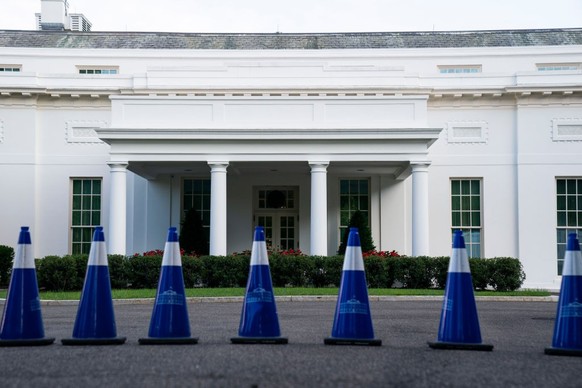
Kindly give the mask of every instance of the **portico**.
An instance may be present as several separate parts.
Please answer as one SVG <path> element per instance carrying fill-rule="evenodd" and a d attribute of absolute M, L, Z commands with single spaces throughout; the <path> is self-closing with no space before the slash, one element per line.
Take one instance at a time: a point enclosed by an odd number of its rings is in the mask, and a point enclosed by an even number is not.
<path fill-rule="evenodd" d="M 338 234 L 336 223 L 329 220 L 338 216 L 329 213 L 328 171 L 341 175 L 352 175 L 373 168 L 375 174 L 402 182 L 412 174 L 412 191 L 410 201 L 412 211 L 411 234 L 413 255 L 428 254 L 428 186 L 427 171 L 430 161 L 427 157 L 428 147 L 438 138 L 441 128 L 429 128 L 426 124 L 426 96 L 394 96 L 340 97 L 336 96 L 292 97 L 273 96 L 269 98 L 209 96 L 112 96 L 112 126 L 98 130 L 99 137 L 111 146 L 111 176 L 110 239 L 112 252 L 126 254 L 124 243 L 127 228 L 124 200 L 127 196 L 123 180 L 125 168 L 151 181 L 165 175 L 179 176 L 194 166 L 198 174 L 210 176 L 210 255 L 225 255 L 233 251 L 229 246 L 229 220 L 232 216 L 229 204 L 229 174 L 250 174 L 248 178 L 261 176 L 261 166 L 288 165 L 287 169 L 280 173 L 278 181 L 287 174 L 309 174 L 309 180 L 298 184 L 302 189 L 301 211 L 309 210 L 301 222 L 303 235 L 309 238 L 300 246 L 312 255 L 326 255 L 335 253 L 327 242 Z M 239 183 L 240 190 L 253 190 L 243 183 Z M 268 185 L 273 183 L 260 179 Z"/>

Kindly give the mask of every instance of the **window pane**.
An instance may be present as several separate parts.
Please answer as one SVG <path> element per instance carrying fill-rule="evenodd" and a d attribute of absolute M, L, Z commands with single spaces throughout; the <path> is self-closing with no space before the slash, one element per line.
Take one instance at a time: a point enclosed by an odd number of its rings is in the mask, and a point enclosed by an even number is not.
<path fill-rule="evenodd" d="M 468 212 L 463 212 L 462 215 L 462 221 L 461 226 L 471 226 L 470 221 L 470 213 Z"/>
<path fill-rule="evenodd" d="M 349 198 L 347 195 L 343 195 L 341 196 L 340 197 L 340 209 L 343 210 L 349 210 Z"/>
<path fill-rule="evenodd" d="M 452 225 L 453 227 L 457 227 L 460 226 L 460 212 L 453 212 L 452 215 Z"/>
<path fill-rule="evenodd" d="M 101 181 L 99 180 L 93 180 L 93 194 L 96 195 L 100 195 L 101 193 Z"/>
<path fill-rule="evenodd" d="M 93 211 L 92 214 L 92 225 L 94 225 L 96 226 L 101 224 L 100 217 L 100 212 L 98 211 Z"/>
<path fill-rule="evenodd" d="M 350 216 L 349 211 L 341 211 L 340 214 L 340 225 L 344 226 L 348 226 L 349 224 Z"/>
<path fill-rule="evenodd" d="M 476 210 L 480 210 L 480 197 L 478 196 L 472 196 L 471 199 L 471 209 L 475 211 Z"/>
<path fill-rule="evenodd" d="M 451 182 L 451 191 L 453 195 L 457 195 L 460 194 L 460 181 L 456 180 L 452 181 Z"/>
<path fill-rule="evenodd" d="M 74 211 L 72 214 L 72 225 L 75 226 L 80 225 L 81 223 L 81 212 L 77 211 Z"/>
<path fill-rule="evenodd" d="M 184 195 L 188 195 L 192 194 L 193 191 L 192 186 L 192 180 L 184 180 L 183 183 L 183 193 Z"/>
<path fill-rule="evenodd" d="M 557 232 L 557 242 L 560 244 L 564 244 L 566 243 L 567 235 L 566 229 L 558 229 Z"/>
<path fill-rule="evenodd" d="M 471 194 L 474 195 L 479 195 L 480 193 L 480 181 L 476 180 L 472 180 L 471 183 Z"/>
<path fill-rule="evenodd" d="M 366 196 L 361 196 L 360 199 L 359 210 L 366 211 L 368 210 L 368 202 L 369 204 L 368 197 Z"/>
<path fill-rule="evenodd" d="M 557 180 L 557 193 L 560 194 L 565 194 L 566 192 L 566 183 L 564 179 L 561 179 Z"/>
<path fill-rule="evenodd" d="M 457 211 L 460 210 L 460 197 L 458 196 L 453 196 L 452 199 L 452 209 L 453 211 Z"/>
<path fill-rule="evenodd" d="M 480 213 L 478 212 L 472 212 L 472 222 L 471 226 L 477 227 L 481 225 L 480 218 Z"/>
<path fill-rule="evenodd" d="M 576 217 L 576 212 L 568 212 L 567 214 L 567 218 L 568 226 L 573 227 L 577 226 Z"/>
<path fill-rule="evenodd" d="M 558 195 L 557 200 L 557 209 L 560 210 L 566 210 L 566 196 L 562 195 Z"/>
<path fill-rule="evenodd" d="M 82 197 L 80 196 L 74 195 L 73 198 L 72 206 L 73 210 L 79 210 L 81 209 Z"/>
<path fill-rule="evenodd" d="M 100 207 L 101 203 L 100 198 L 99 196 L 93 196 L 91 200 L 92 200 L 92 204 L 91 205 L 93 210 L 100 210 L 101 206 Z"/>
<path fill-rule="evenodd" d="M 557 215 L 557 225 L 560 226 L 566 226 L 566 212 L 558 212 Z"/>
<path fill-rule="evenodd" d="M 567 205 L 566 203 L 567 209 L 568 210 L 576 210 L 576 206 L 577 202 L 576 200 L 576 196 L 572 195 L 568 195 L 567 197 L 566 195 L 566 199 Z"/>
<path fill-rule="evenodd" d="M 463 180 L 461 183 L 461 194 L 466 195 L 470 194 L 470 181 L 466 180 Z"/>
<path fill-rule="evenodd" d="M 568 179 L 570 180 L 567 180 L 567 194 L 576 194 L 576 181 L 572 179 Z"/>
<path fill-rule="evenodd" d="M 203 193 L 203 184 L 201 180 L 195 180 L 193 183 L 193 191 L 195 194 L 199 194 Z"/>
<path fill-rule="evenodd" d="M 347 180 L 340 180 L 340 194 L 348 194 L 349 192 L 349 181 Z"/>
<path fill-rule="evenodd" d="M 470 210 L 470 205 L 471 197 L 467 196 L 463 196 L 461 199 L 461 206 L 462 210 Z"/>
<path fill-rule="evenodd" d="M 82 184 L 83 186 L 83 194 L 91 194 L 92 187 L 91 182 L 90 180 L 83 180 Z"/>
<path fill-rule="evenodd" d="M 360 180 L 359 189 L 360 194 L 368 194 L 368 188 L 369 184 L 368 180 Z"/>
<path fill-rule="evenodd" d="M 81 180 L 74 180 L 73 183 L 73 193 L 76 194 L 81 194 L 82 182 Z"/>

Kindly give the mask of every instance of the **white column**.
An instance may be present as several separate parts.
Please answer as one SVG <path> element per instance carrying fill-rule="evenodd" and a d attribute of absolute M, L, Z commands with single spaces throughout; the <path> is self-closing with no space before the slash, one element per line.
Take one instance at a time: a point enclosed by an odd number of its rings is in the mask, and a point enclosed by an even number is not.
<path fill-rule="evenodd" d="M 310 160 L 309 164 L 311 168 L 311 220 L 310 233 L 311 255 L 324 256 L 328 255 L 327 248 L 328 243 L 327 222 L 327 173 L 328 161 L 323 161 L 311 162 Z"/>
<path fill-rule="evenodd" d="M 227 177 L 226 172 L 229 162 L 207 162 L 211 169 L 211 192 L 210 215 L 210 255 L 223 256 L 227 255 Z"/>
<path fill-rule="evenodd" d="M 127 192 L 127 169 L 128 163 L 124 162 L 108 162 L 110 169 L 110 200 L 108 240 L 108 253 L 113 254 L 119 254 L 126 255 L 126 248 Z"/>
<path fill-rule="evenodd" d="M 421 256 L 429 254 L 429 210 L 428 179 L 428 168 L 431 162 L 411 162 L 412 174 L 412 256 Z"/>

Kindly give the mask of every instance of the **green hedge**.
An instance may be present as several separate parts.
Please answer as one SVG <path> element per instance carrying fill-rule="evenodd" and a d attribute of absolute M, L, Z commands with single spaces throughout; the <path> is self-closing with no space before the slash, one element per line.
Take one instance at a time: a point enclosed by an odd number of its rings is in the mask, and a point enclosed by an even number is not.
<path fill-rule="evenodd" d="M 390 257 L 370 256 L 364 258 L 368 286 L 372 288 L 444 288 L 446 285 L 449 257 Z M 273 254 L 269 258 L 272 279 L 274 287 L 327 287 L 340 285 L 344 256 L 294 256 Z M 185 286 L 189 288 L 196 287 L 244 287 L 247 283 L 250 259 L 249 255 L 234 255 L 230 256 L 205 256 L 201 257 L 183 256 L 182 261 Z M 111 283 L 113 288 L 157 288 L 162 260 L 162 255 L 153 255 L 125 257 L 120 255 L 108 255 Z M 77 256 L 49 256 L 37 261 L 37 275 L 40 288 L 48 290 L 81 290 L 86 272 L 87 255 Z M 490 288 L 501 291 L 509 291 L 517 289 L 523 284 L 525 277 L 521 263 L 515 258 L 500 257 L 489 259 L 469 259 L 475 289 Z"/>
<path fill-rule="evenodd" d="M 13 262 L 14 254 L 14 249 L 8 246 L 0 245 L 0 287 L 4 287 L 8 286 L 9 281 Z"/>

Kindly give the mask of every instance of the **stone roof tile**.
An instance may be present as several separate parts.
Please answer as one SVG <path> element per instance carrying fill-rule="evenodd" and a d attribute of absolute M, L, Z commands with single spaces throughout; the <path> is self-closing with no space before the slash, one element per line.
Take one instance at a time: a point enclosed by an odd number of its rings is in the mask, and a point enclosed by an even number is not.
<path fill-rule="evenodd" d="M 582 28 L 559 29 L 505 30 L 475 31 L 398 32 L 356 33 L 266 33 L 262 34 L 242 33 L 178 33 L 156 32 L 93 32 L 0 30 L 0 47 L 96 49 L 186 49 L 209 50 L 292 50 L 361 49 L 439 48 L 482 47 L 552 46 L 563 45 L 582 45 Z"/>

